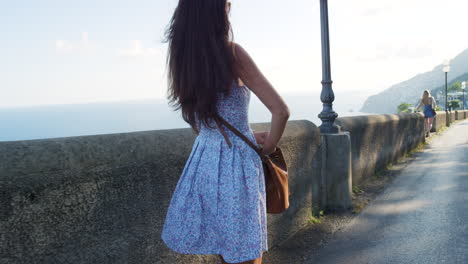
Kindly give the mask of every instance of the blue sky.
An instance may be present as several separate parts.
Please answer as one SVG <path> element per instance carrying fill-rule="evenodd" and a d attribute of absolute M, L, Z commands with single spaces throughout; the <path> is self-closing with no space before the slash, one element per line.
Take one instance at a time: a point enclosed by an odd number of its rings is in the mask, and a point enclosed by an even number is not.
<path fill-rule="evenodd" d="M 144 0 L 128 1 L 108 0 L 54 1 L 50 0 L 34 1 L 0 1 L 0 107 L 114 101 L 157 98 L 164 98 L 166 86 L 164 73 L 166 45 L 162 44 L 163 33 L 176 4 L 177 0 Z M 468 34 L 460 35 L 468 23 L 468 2 L 457 0 L 436 1 L 432 0 L 329 0 L 332 55 L 332 74 L 335 90 L 354 90 L 370 94 L 374 93 L 422 72 L 430 70 L 445 59 L 453 57 L 468 47 Z M 319 8 L 319 0 L 232 0 L 232 12 L 231 16 L 236 41 L 246 48 L 280 93 L 316 92 L 320 91 L 321 74 Z"/>

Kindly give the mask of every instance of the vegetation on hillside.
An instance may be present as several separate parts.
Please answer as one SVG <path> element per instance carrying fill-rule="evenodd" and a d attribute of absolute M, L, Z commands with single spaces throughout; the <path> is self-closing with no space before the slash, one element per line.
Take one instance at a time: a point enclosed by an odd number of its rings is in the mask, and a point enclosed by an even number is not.
<path fill-rule="evenodd" d="M 451 100 L 453 101 L 449 101 L 448 104 L 449 109 L 451 109 L 451 110 L 460 108 L 460 102 L 457 100 Z"/>
<path fill-rule="evenodd" d="M 448 92 L 461 92 L 462 90 L 462 85 L 460 81 L 458 81 L 454 82 L 448 89 Z"/>
<path fill-rule="evenodd" d="M 401 103 L 397 108 L 398 113 L 405 113 L 409 112 L 409 109 L 412 105 L 408 103 Z"/>
<path fill-rule="evenodd" d="M 449 86 L 448 91 L 449 92 L 457 92 L 461 91 L 461 82 L 466 81 L 468 82 L 468 73 L 462 74 L 464 75 L 459 76 L 453 80 L 454 81 L 448 83 Z M 445 94 L 445 86 L 439 86 L 439 87 L 432 89 L 431 92 L 432 95 L 435 95 L 439 93 Z"/>

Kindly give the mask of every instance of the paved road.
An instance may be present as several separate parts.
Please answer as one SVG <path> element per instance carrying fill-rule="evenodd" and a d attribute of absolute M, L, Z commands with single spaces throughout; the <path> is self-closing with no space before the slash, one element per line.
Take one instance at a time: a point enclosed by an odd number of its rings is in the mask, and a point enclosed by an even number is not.
<path fill-rule="evenodd" d="M 436 136 L 432 141 L 429 148 L 403 170 L 401 175 L 357 217 L 341 231 L 334 236 L 325 246 L 317 251 L 312 263 L 352 264 L 357 263 L 385 264 L 390 263 L 432 264 L 447 263 L 468 263 L 468 120 L 454 125 L 440 136 Z"/>

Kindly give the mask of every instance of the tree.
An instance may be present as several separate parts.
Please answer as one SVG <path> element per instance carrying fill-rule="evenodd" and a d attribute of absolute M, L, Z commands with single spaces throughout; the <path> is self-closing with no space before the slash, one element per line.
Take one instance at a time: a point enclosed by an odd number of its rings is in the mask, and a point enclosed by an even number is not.
<path fill-rule="evenodd" d="M 462 91 L 462 86 L 460 81 L 458 81 L 454 83 L 448 88 L 448 92 L 457 92 Z"/>
<path fill-rule="evenodd" d="M 457 100 L 451 100 L 453 101 L 449 101 L 448 104 L 449 109 L 453 110 L 459 108 L 460 106 L 460 102 Z"/>
<path fill-rule="evenodd" d="M 407 109 L 413 105 L 406 103 L 402 103 L 398 106 L 397 111 L 398 109 L 398 113 L 407 112 L 409 112 L 409 109 Z"/>

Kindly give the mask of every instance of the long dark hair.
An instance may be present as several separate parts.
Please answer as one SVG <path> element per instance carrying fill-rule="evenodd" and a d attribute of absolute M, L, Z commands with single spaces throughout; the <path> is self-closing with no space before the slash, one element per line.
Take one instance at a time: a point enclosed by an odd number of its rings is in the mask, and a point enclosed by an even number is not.
<path fill-rule="evenodd" d="M 198 135 L 199 131 L 197 119 L 211 128 L 209 122 L 217 113 L 216 104 L 218 100 L 218 91 L 228 95 L 233 81 L 239 79 L 235 67 L 234 50 L 232 44 L 232 32 L 226 9 L 226 0 L 180 0 L 166 32 L 166 40 L 169 44 L 167 61 L 168 69 L 168 95 L 169 103 L 177 110 L 181 109 L 182 117 Z"/>

